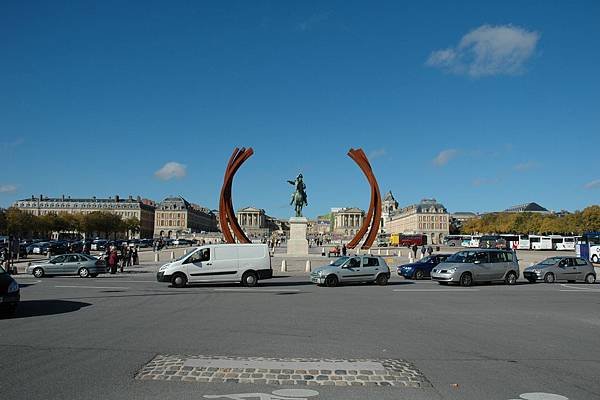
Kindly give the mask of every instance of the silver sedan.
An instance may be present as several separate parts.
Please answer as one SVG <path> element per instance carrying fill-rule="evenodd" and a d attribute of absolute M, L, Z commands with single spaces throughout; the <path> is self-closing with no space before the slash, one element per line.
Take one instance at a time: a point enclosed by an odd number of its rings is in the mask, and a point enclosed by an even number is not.
<path fill-rule="evenodd" d="M 587 261 L 582 258 L 576 257 L 557 256 L 548 258 L 533 266 L 526 268 L 523 273 L 524 277 L 530 282 L 543 281 L 547 283 L 553 283 L 556 281 L 566 281 L 571 282 L 582 281 L 591 284 L 595 282 L 596 278 L 594 267 Z"/>
<path fill-rule="evenodd" d="M 38 278 L 49 275 L 78 275 L 83 278 L 94 277 L 101 273 L 106 273 L 106 266 L 104 262 L 92 256 L 84 254 L 63 254 L 41 262 L 37 262 L 31 265 L 27 268 L 27 272 Z"/>

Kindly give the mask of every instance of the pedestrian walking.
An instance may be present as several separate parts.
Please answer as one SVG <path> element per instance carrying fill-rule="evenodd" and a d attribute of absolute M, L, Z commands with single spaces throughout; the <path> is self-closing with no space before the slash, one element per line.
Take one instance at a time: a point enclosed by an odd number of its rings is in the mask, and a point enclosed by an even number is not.
<path fill-rule="evenodd" d="M 346 256 L 347 252 L 347 248 L 345 244 L 343 244 L 342 247 L 342 256 Z"/>
<path fill-rule="evenodd" d="M 433 253 L 433 249 L 431 245 L 430 246 L 429 245 L 427 249 L 427 253 L 430 257 Z"/>
<path fill-rule="evenodd" d="M 416 259 L 417 257 L 417 253 L 418 247 L 417 245 L 413 243 L 412 248 L 411 247 L 413 254 L 413 258 Z"/>
<path fill-rule="evenodd" d="M 138 249 L 137 247 L 134 247 L 132 254 L 133 261 L 133 265 L 137 265 L 139 264 L 139 260 Z"/>
<path fill-rule="evenodd" d="M 421 257 L 420 257 L 421 259 L 424 258 L 424 257 L 426 253 L 426 249 L 425 245 L 422 245 L 421 250 Z"/>
<path fill-rule="evenodd" d="M 109 250 L 109 253 L 107 258 L 108 264 L 110 270 L 110 274 L 116 274 L 117 270 L 118 262 L 118 255 L 116 250 L 117 249 L 113 247 L 113 248 Z"/>

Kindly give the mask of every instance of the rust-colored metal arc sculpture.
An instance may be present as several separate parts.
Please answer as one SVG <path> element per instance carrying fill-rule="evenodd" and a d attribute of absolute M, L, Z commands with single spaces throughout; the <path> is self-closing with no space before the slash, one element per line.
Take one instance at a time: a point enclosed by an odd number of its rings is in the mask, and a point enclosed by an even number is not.
<path fill-rule="evenodd" d="M 219 204 L 219 220 L 222 232 L 226 243 L 235 243 L 235 239 L 242 243 L 250 243 L 250 241 L 241 228 L 235 215 L 231 195 L 233 179 L 234 175 L 241 166 L 253 153 L 253 148 L 235 148 L 228 162 L 224 177 Z"/>
<path fill-rule="evenodd" d="M 371 199 L 369 209 L 362 225 L 354 237 L 347 245 L 348 248 L 355 248 L 368 230 L 366 238 L 361 248 L 366 249 L 370 248 L 375 240 L 378 232 L 381 221 L 382 206 L 382 202 L 378 184 L 367 157 L 362 149 L 350 149 L 348 154 L 358 165 L 366 176 L 371 188 Z"/>

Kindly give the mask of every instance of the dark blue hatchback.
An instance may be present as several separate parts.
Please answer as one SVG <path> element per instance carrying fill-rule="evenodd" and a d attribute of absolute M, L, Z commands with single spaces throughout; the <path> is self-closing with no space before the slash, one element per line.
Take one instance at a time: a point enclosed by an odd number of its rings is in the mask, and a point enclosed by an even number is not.
<path fill-rule="evenodd" d="M 451 254 L 437 254 L 428 256 L 414 263 L 402 265 L 397 268 L 397 273 L 407 279 L 418 279 L 429 278 L 432 269 L 440 263 L 444 261 Z"/>

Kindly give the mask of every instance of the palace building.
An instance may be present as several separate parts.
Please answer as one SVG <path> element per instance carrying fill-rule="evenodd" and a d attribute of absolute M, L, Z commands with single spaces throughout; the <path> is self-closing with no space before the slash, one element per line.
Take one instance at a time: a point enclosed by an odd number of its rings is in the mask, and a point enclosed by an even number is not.
<path fill-rule="evenodd" d="M 159 237 L 174 238 L 186 234 L 205 232 L 214 232 L 218 231 L 217 224 L 217 219 L 215 213 L 209 209 L 195 204 L 190 203 L 181 196 L 175 197 L 168 197 L 158 204 L 156 210 L 154 230 L 154 237 Z"/>

